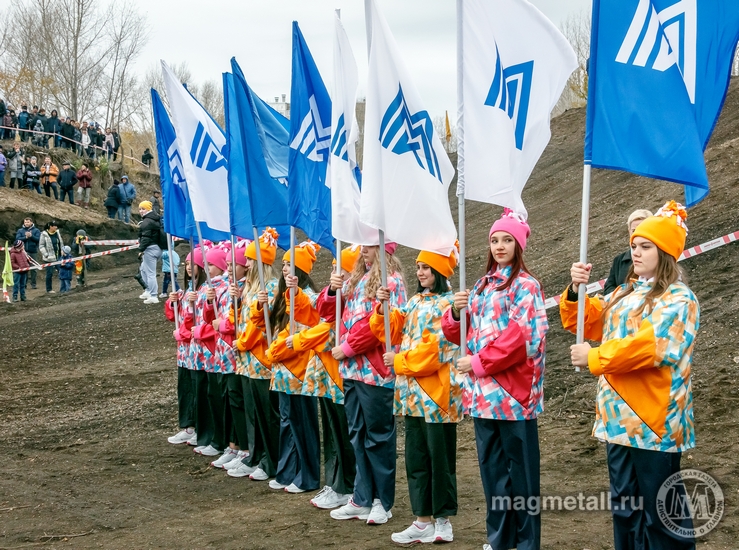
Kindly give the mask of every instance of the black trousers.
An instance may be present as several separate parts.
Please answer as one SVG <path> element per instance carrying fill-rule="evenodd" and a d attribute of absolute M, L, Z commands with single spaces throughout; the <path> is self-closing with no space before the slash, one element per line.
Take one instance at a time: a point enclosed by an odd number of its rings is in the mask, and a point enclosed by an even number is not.
<path fill-rule="evenodd" d="M 221 394 L 222 414 L 222 420 L 225 446 L 230 446 L 230 443 L 237 443 L 236 438 L 232 411 L 230 405 L 229 387 L 233 384 L 232 380 L 236 378 L 236 373 L 219 373 Z"/>
<path fill-rule="evenodd" d="M 223 390 L 223 374 L 212 372 L 207 372 L 207 401 L 213 421 L 213 437 L 210 445 L 217 449 L 221 450 L 228 446 L 229 427 L 225 424 L 225 416 Z"/>
<path fill-rule="evenodd" d="M 280 430 L 279 397 L 277 393 L 269 390 L 271 380 L 251 379 L 248 384 L 249 396 L 244 392 L 245 412 L 253 411 L 254 425 L 254 438 L 250 440 L 250 456 L 244 460 L 246 464 L 252 467 L 258 467 L 265 471 L 270 478 L 276 476 L 279 453 L 279 436 Z"/>
<path fill-rule="evenodd" d="M 486 501 L 487 516 L 486 520 L 488 543 L 497 550 L 506 550 L 514 548 L 521 550 L 539 550 L 541 546 L 541 525 L 540 506 L 515 506 L 516 501 L 529 502 L 530 498 L 540 499 L 540 457 L 537 420 L 508 421 L 474 418 L 475 435 L 481 475 Z"/>
<path fill-rule="evenodd" d="M 379 499 L 387 512 L 394 506 L 396 471 L 396 427 L 393 412 L 394 389 L 370 385 L 354 380 L 344 380 L 345 408 L 350 437 L 356 460 L 356 471 L 353 495 L 353 502 L 359 506 L 371 506 L 374 499 Z"/>
<path fill-rule="evenodd" d="M 254 436 L 253 411 L 251 411 L 251 425 L 247 417 L 244 404 L 244 395 L 249 392 L 248 384 L 250 380 L 248 377 L 236 374 L 231 375 L 226 375 L 227 379 L 227 393 L 228 403 L 232 420 L 232 436 L 231 441 L 237 445 L 240 449 L 246 450 L 250 448 L 250 442 Z"/>
<path fill-rule="evenodd" d="M 405 446 L 406 471 L 412 512 L 417 516 L 449 517 L 457 515 L 456 447 L 457 443 L 457 423 L 427 423 L 423 417 L 415 417 L 405 416 L 406 439 Z"/>
<path fill-rule="evenodd" d="M 356 462 L 349 435 L 346 414 L 344 406 L 336 403 L 328 397 L 319 398 L 319 404 L 321 413 L 324 461 L 324 469 L 326 482 L 337 494 L 352 494 L 355 478 Z"/>
<path fill-rule="evenodd" d="M 178 404 L 178 415 L 179 427 L 182 429 L 194 427 L 196 423 L 195 418 L 195 396 L 193 376 L 191 370 L 182 367 L 178 367 L 178 382 L 177 386 Z"/>
<path fill-rule="evenodd" d="M 197 439 L 198 446 L 206 446 L 211 444 L 214 436 L 214 422 L 208 400 L 208 384 L 207 373 L 202 370 L 192 370 L 191 372 L 193 377 L 195 394 L 195 411 Z"/>
<path fill-rule="evenodd" d="M 279 443 L 279 459 L 277 469 L 276 480 L 283 485 L 294 484 L 305 491 L 318 489 L 320 482 L 320 446 L 316 397 L 288 394 L 279 391 L 280 428 Z"/>
<path fill-rule="evenodd" d="M 694 540 L 678 536 L 665 527 L 657 512 L 657 496 L 663 482 L 672 475 L 680 471 L 681 453 L 670 453 L 647 450 L 608 443 L 606 448 L 610 481 L 611 503 L 616 550 L 687 550 L 696 548 Z M 670 518 L 674 523 L 685 529 L 692 529 L 692 519 L 688 517 L 684 519 Z M 675 484 L 675 493 L 672 498 L 686 499 L 685 488 L 682 484 Z"/>

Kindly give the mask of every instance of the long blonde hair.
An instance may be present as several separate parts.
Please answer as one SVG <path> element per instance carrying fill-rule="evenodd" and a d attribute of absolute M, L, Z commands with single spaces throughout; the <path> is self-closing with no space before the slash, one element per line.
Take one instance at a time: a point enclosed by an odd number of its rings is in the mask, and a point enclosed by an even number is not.
<path fill-rule="evenodd" d="M 635 313 L 636 316 L 641 316 L 646 309 L 651 314 L 655 301 L 667 291 L 670 285 L 684 279 L 683 273 L 675 258 L 658 248 L 658 263 L 653 285 L 646 295 L 644 300 Z M 626 279 L 628 283 L 624 289 L 615 291 L 616 292 L 602 313 L 602 320 L 606 321 L 608 313 L 615 305 L 634 291 L 634 281 L 637 277 L 632 263 Z"/>
<path fill-rule="evenodd" d="M 247 306 L 250 305 L 250 302 L 261 289 L 260 284 L 258 265 L 256 261 L 254 261 L 251 268 L 247 271 L 246 280 L 242 294 L 242 299 Z M 274 278 L 272 265 L 264 264 L 263 263 L 265 283 Z"/>
<path fill-rule="evenodd" d="M 347 295 L 351 294 L 357 286 L 362 278 L 369 272 L 369 277 L 365 287 L 365 297 L 369 299 L 374 300 L 376 296 L 376 291 L 381 285 L 381 270 L 380 259 L 378 256 L 368 270 L 362 257 L 360 257 L 356 263 L 348 281 Z M 388 275 L 397 274 L 403 279 L 402 264 L 395 255 L 385 252 L 386 256 L 387 269 Z M 377 254 L 381 253 L 378 247 Z"/>

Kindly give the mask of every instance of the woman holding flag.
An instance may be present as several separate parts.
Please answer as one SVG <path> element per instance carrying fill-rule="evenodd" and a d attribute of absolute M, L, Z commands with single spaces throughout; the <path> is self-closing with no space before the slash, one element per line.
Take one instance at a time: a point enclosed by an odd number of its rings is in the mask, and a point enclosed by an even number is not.
<path fill-rule="evenodd" d="M 405 452 L 406 470 L 412 509 L 417 518 L 408 528 L 391 536 L 393 541 L 400 544 L 439 542 L 451 542 L 453 538 L 452 526 L 448 518 L 457 514 L 456 452 L 457 442 L 457 424 L 462 418 L 462 389 L 455 364 L 460 348 L 445 338 L 441 326 L 443 314 L 452 304 L 451 286 L 448 280 L 458 262 L 458 249 L 447 256 L 423 250 L 416 259 L 418 288 L 417 292 L 404 307 L 390 310 L 391 337 L 393 345 L 400 345 L 400 352 L 386 352 L 383 357 L 386 366 L 394 368 L 396 376 L 394 413 L 405 418 Z M 385 340 L 385 326 L 382 308 L 378 307 L 370 321 L 370 328 L 379 340 Z M 388 288 L 379 288 L 376 295 L 380 301 L 389 300 L 390 294 Z"/>
<path fill-rule="evenodd" d="M 681 454 L 695 447 L 691 376 L 692 353 L 699 326 L 700 309 L 696 297 L 683 281 L 677 261 L 683 252 L 687 233 L 685 208 L 671 200 L 655 215 L 642 221 L 631 236 L 632 264 L 625 283 L 605 297 L 588 297 L 585 306 L 585 339 L 602 342 L 598 348 L 586 343 L 570 346 L 573 365 L 587 368 L 599 378 L 593 436 L 605 442 L 610 480 L 615 543 L 616 550 L 639 548 L 679 550 L 696 548 L 693 539 L 678 536 L 677 532 L 688 533 L 692 528 L 691 518 L 678 518 L 669 509 L 665 518 L 658 512 L 657 497 L 667 479 L 677 475 L 672 502 L 686 502 L 685 489 L 679 478 Z M 560 311 L 564 329 L 576 331 L 579 285 L 588 283 L 592 266 L 576 263 L 571 268 L 572 284 L 562 296 Z"/>
<path fill-rule="evenodd" d="M 276 257 L 278 233 L 272 228 L 267 227 L 257 241 L 247 244 L 244 254 L 246 259 L 247 279 L 241 298 L 241 304 L 239 336 L 234 345 L 237 355 L 237 374 L 242 375 L 242 389 L 247 426 L 254 425 L 254 437 L 249 439 L 249 452 L 243 451 L 233 461 L 224 465 L 231 477 L 248 477 L 256 481 L 264 481 L 276 475 L 279 447 L 279 407 L 277 394 L 269 389 L 272 375 L 270 362 L 267 358 L 268 345 L 265 333 L 264 313 L 257 300 L 261 286 L 256 257 L 261 256 L 264 272 L 265 289 L 269 305 L 274 299 L 278 281 L 274 276 L 272 266 Z M 230 293 L 235 294 L 233 286 Z"/>
<path fill-rule="evenodd" d="M 330 285 L 321 292 L 318 309 L 324 318 L 331 318 L 336 306 L 336 291 L 343 288 L 344 306 L 342 312 L 340 345 L 333 348 L 332 353 L 340 365 L 340 373 L 344 383 L 345 408 L 349 430 L 357 464 L 353 495 L 345 505 L 331 512 L 331 517 L 338 520 L 357 519 L 365 520 L 369 524 L 385 524 L 392 516 L 391 509 L 394 504 L 396 468 L 396 431 L 393 410 L 395 375 L 391 367 L 387 367 L 383 360 L 384 346 L 372 333 L 369 326 L 370 317 L 379 302 L 376 295 L 381 282 L 380 253 L 386 254 L 388 276 L 387 284 L 390 294 L 390 305 L 395 308 L 402 307 L 406 301 L 406 294 L 399 260 L 395 257 L 396 243 L 387 243 L 383 251 L 377 246 L 362 246 L 360 259 L 346 284 L 340 274 L 332 274 Z"/>
<path fill-rule="evenodd" d="M 488 545 L 484 548 L 515 548 L 526 550 L 540 549 L 540 464 L 537 417 L 543 411 L 543 383 L 546 336 L 548 325 L 540 283 L 530 273 L 522 257 L 531 230 L 524 219 L 506 208 L 501 218 L 494 223 L 490 231 L 487 272 L 471 289 L 456 293 L 452 306 L 444 315 L 442 326 L 445 336 L 454 343 L 460 343 L 460 319 L 463 309 L 467 317 L 467 355 L 457 361 L 458 370 L 471 376 L 473 381 L 470 414 L 474 419 L 478 458 L 486 501 Z M 525 499 L 526 506 L 513 508 L 504 504 L 513 501 L 514 497 Z"/>
<path fill-rule="evenodd" d="M 320 485 L 320 447 L 318 423 L 318 408 L 316 398 L 302 393 L 307 366 L 313 354 L 311 350 L 299 352 L 287 346 L 287 339 L 291 336 L 292 328 L 288 326 L 290 318 L 290 288 L 294 288 L 296 293 L 295 319 L 308 317 L 308 326 L 315 325 L 319 319 L 318 314 L 313 309 L 317 295 L 310 276 L 319 246 L 311 241 L 306 241 L 294 247 L 295 277 L 290 276 L 291 255 L 289 251 L 284 254 L 282 272 L 277 295 L 270 311 L 270 320 L 275 337 L 268 351 L 268 357 L 272 362 L 272 378 L 270 389 L 279 393 L 280 409 L 280 457 L 276 478 L 270 482 L 270 487 L 295 494 L 318 489 Z M 266 293 L 260 293 L 259 301 L 263 308 L 268 305 Z M 308 327 L 296 321 L 295 326 L 296 332 Z M 290 287 L 286 283 L 290 279 Z"/>

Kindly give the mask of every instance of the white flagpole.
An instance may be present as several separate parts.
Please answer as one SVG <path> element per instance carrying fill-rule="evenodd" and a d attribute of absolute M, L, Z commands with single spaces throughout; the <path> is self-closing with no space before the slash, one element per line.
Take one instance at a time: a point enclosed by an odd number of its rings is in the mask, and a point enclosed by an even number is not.
<path fill-rule="evenodd" d="M 584 165 L 583 182 L 582 207 L 581 218 L 581 232 L 580 255 L 579 261 L 585 265 L 587 262 L 587 255 L 589 231 L 589 210 L 591 179 L 591 163 L 586 161 Z M 587 297 L 587 285 L 581 283 L 578 288 L 578 306 L 577 329 L 576 343 L 581 345 L 584 341 L 585 308 Z M 580 367 L 575 367 L 575 372 L 580 372 Z"/>
<path fill-rule="evenodd" d="M 341 304 L 342 291 L 341 286 L 335 293 L 336 299 L 336 317 L 335 321 L 336 325 L 336 346 L 340 346 L 340 331 L 342 312 L 342 302 Z M 336 238 L 336 259 L 337 273 L 342 276 L 341 251 L 341 241 Z"/>
<path fill-rule="evenodd" d="M 260 281 L 260 291 L 266 291 L 266 285 L 260 246 L 259 243 L 259 238 L 257 226 L 253 226 L 253 232 L 257 261 L 258 273 Z M 265 329 L 268 345 L 271 345 L 272 341 L 272 335 L 268 307 L 263 307 L 264 318 L 265 322 Z"/>
<path fill-rule="evenodd" d="M 458 231 L 460 247 L 459 253 L 460 257 L 459 264 L 459 279 L 460 291 L 466 290 L 466 228 L 465 195 L 464 154 L 464 113 L 463 109 L 464 101 L 463 68 L 463 0 L 457 0 L 457 86 L 458 104 L 457 127 L 457 187 L 458 209 Z M 467 330 L 466 307 L 460 310 L 460 348 L 462 357 L 467 356 Z"/>
<path fill-rule="evenodd" d="M 290 226 L 290 256 L 291 260 L 290 265 L 290 276 L 295 277 L 295 241 L 296 239 L 294 226 Z M 290 314 L 289 325 L 290 335 L 294 335 L 295 331 L 294 305 L 295 301 L 295 288 L 290 288 Z"/>
<path fill-rule="evenodd" d="M 235 257 L 235 239 L 233 233 L 231 236 L 231 272 L 229 275 L 231 281 L 238 291 L 238 281 L 236 278 L 235 268 L 236 264 Z M 232 299 L 232 303 L 234 308 L 234 318 L 235 338 L 238 339 L 239 333 L 240 310 L 239 305 L 239 301 L 238 297 Z"/>
<path fill-rule="evenodd" d="M 378 253 L 380 257 L 381 273 L 381 283 L 383 287 L 387 287 L 387 271 L 385 247 L 385 235 L 383 230 L 379 230 L 379 249 Z M 365 0 L 365 10 L 366 32 L 368 59 L 370 55 L 372 39 L 372 17 L 371 4 L 372 0 Z M 390 351 L 392 347 L 391 342 L 391 336 L 389 314 L 389 305 L 387 301 L 383 301 L 383 310 L 385 330 L 386 348 L 386 352 Z"/>
<path fill-rule="evenodd" d="M 166 236 L 168 253 L 170 265 L 170 276 L 172 280 L 172 290 L 175 291 L 175 283 L 176 279 L 174 276 L 174 268 L 173 251 L 172 244 L 171 235 L 167 233 Z M 175 321 L 176 330 L 179 330 L 178 309 L 178 302 L 173 302 L 174 317 Z"/>
<path fill-rule="evenodd" d="M 209 268 L 206 257 L 205 249 L 201 232 L 200 223 L 196 221 L 196 226 L 202 258 L 208 286 L 212 289 L 212 285 L 211 278 L 209 272 Z"/>

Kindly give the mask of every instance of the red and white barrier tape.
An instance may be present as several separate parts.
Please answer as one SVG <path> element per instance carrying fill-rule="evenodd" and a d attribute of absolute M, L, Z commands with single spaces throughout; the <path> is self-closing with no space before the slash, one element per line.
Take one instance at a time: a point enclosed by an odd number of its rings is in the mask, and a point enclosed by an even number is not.
<path fill-rule="evenodd" d="M 693 247 L 685 250 L 684 251 L 678 261 L 682 261 L 720 247 L 735 241 L 739 240 L 739 231 L 732 233 Z M 604 279 L 587 285 L 587 293 L 590 294 L 603 289 L 606 280 Z M 561 295 L 548 298 L 545 302 L 545 308 L 550 309 L 558 306 L 561 298 Z"/>
<path fill-rule="evenodd" d="M 86 241 L 83 243 L 87 246 L 119 246 L 138 245 L 138 239 L 130 239 L 128 240 L 108 240 L 90 241 Z"/>
<path fill-rule="evenodd" d="M 71 262 L 103 256 L 130 250 L 136 248 L 137 244 L 125 247 L 94 253 L 65 260 L 60 260 L 53 262 L 30 267 L 19 270 L 14 270 L 13 273 L 34 270 L 39 270 L 48 267 L 58 265 L 64 262 Z"/>

